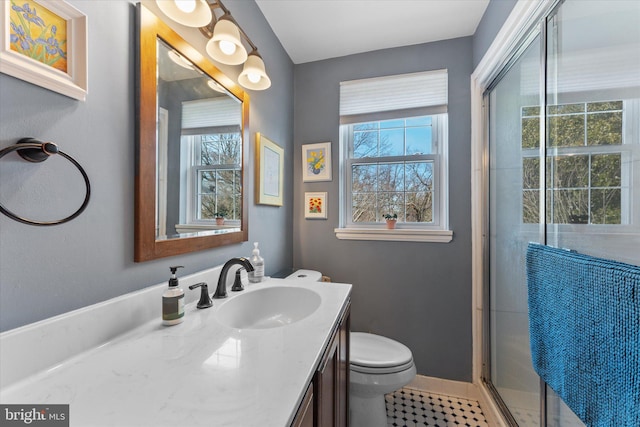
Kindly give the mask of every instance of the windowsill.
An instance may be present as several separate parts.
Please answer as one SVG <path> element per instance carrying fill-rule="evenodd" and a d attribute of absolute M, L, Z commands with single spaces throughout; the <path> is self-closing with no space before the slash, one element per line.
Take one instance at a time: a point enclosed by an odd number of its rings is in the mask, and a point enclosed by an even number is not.
<path fill-rule="evenodd" d="M 336 228 L 335 231 L 337 239 L 346 240 L 390 241 L 422 242 L 445 243 L 451 242 L 453 235 L 453 230 L 435 230 L 413 229 L 397 229 L 375 228 Z"/>
<path fill-rule="evenodd" d="M 227 221 L 222 225 L 216 225 L 215 223 L 209 224 L 175 224 L 176 230 L 180 233 L 189 233 L 205 231 L 212 230 L 221 230 L 235 228 L 240 228 L 240 221 Z"/>

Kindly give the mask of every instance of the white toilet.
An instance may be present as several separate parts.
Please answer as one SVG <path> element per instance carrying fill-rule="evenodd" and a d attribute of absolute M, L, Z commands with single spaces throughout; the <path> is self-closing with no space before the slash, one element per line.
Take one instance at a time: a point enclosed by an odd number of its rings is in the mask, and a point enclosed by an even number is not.
<path fill-rule="evenodd" d="M 416 369 L 410 349 L 401 343 L 385 337 L 368 333 L 350 332 L 350 390 L 349 399 L 351 427 L 387 427 L 385 395 L 401 388 L 412 381 L 416 375 Z M 322 277 L 320 272 L 308 270 L 297 270 L 286 279 L 300 279 L 314 281 L 320 281 Z"/>

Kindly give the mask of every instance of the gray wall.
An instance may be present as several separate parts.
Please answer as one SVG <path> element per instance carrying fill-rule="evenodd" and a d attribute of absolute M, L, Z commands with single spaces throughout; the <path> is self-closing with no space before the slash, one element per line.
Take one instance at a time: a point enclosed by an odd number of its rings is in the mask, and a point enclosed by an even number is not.
<path fill-rule="evenodd" d="M 334 280 L 353 284 L 352 330 L 369 331 L 396 339 L 412 349 L 419 374 L 462 381 L 471 381 L 472 339 L 471 328 L 471 240 L 470 201 L 470 75 L 472 71 L 472 37 L 467 37 L 426 44 L 383 50 L 299 65 L 295 67 L 294 231 L 294 266 L 320 270 Z M 455 235 L 451 244 L 337 240 L 333 229 L 338 227 L 339 203 L 339 81 L 447 68 L 449 75 L 449 133 L 450 225 Z M 333 178 L 331 182 L 301 183 L 301 144 L 332 141 Z M 303 207 L 305 191 L 328 191 L 328 220 L 304 220 Z"/>
<path fill-rule="evenodd" d="M 133 262 L 134 232 L 134 103 L 135 13 L 133 3 L 127 0 L 95 1 L 69 0 L 73 5 L 89 17 L 89 93 L 85 102 L 74 100 L 7 75 L 0 73 L 0 149 L 12 145 L 21 137 L 30 136 L 53 141 L 82 164 L 91 179 L 92 197 L 86 211 L 72 222 L 52 227 L 38 227 L 21 224 L 0 214 L 0 331 L 6 330 L 131 292 L 166 280 L 169 275 L 168 265 L 185 265 L 183 275 L 221 264 L 233 256 L 250 255 L 253 241 L 259 241 L 268 275 L 292 264 L 292 167 L 285 168 L 285 208 L 254 205 L 254 168 L 249 168 L 249 243 L 137 264 Z M 267 91 L 251 93 L 250 123 L 251 127 L 250 164 L 253 165 L 255 132 L 260 131 L 284 147 L 286 165 L 292 165 L 293 143 L 293 65 L 254 2 L 227 0 L 225 5 L 260 49 L 272 81 L 272 87 Z M 17 213 L 41 219 L 51 219 L 71 213 L 82 201 L 84 186 L 71 165 L 59 157 L 38 165 L 27 164 L 13 153 L 3 157 L 0 169 L 0 201 Z M 235 79 L 241 67 L 223 67 L 226 73 Z"/>
<path fill-rule="evenodd" d="M 89 96 L 82 103 L 0 73 L 0 149 L 13 144 L 21 137 L 32 136 L 57 142 L 63 150 L 77 158 L 90 175 L 93 192 L 89 206 L 81 216 L 67 224 L 47 228 L 22 225 L 0 214 L 0 332 L 146 287 L 168 278 L 168 265 L 185 264 L 185 275 L 223 262 L 234 255 L 249 255 L 252 241 L 259 241 L 269 275 L 290 265 L 321 270 L 335 280 L 354 283 L 353 329 L 372 331 L 395 338 L 413 348 L 420 374 L 459 380 L 471 381 L 470 178 L 470 145 L 469 77 L 514 5 L 516 0 L 492 0 L 474 37 L 374 52 L 303 65 L 293 66 L 253 1 L 228 0 L 225 4 L 259 48 L 274 84 L 268 91 L 251 93 L 251 162 L 254 157 L 255 130 L 262 132 L 285 148 L 285 199 L 283 209 L 254 205 L 254 169 L 249 169 L 250 241 L 244 244 L 138 264 L 133 262 L 134 216 L 134 9 L 130 0 L 99 2 L 69 1 L 89 17 Z M 449 68 L 450 88 L 450 220 L 455 239 L 448 244 L 338 241 L 332 231 L 338 224 L 338 81 L 432 69 Z M 42 219 L 67 214 L 81 202 L 83 185 L 64 160 L 52 159 L 41 165 L 30 165 L 11 154 L 4 157 L 0 169 L 0 201 L 16 212 Z M 300 144 L 333 141 L 334 181 L 324 183 L 301 183 Z M 329 191 L 329 220 L 313 221 L 303 219 L 302 201 L 305 191 Z M 240 67 L 221 67 L 228 75 L 236 76 Z"/>
<path fill-rule="evenodd" d="M 518 0 L 491 0 L 479 24 L 473 37 L 473 68 L 477 66 L 488 49 L 507 18 L 513 9 Z"/>

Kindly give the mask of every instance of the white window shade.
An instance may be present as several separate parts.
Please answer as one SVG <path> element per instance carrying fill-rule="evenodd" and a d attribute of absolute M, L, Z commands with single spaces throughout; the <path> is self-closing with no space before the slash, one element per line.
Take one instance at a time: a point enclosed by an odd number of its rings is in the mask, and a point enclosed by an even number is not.
<path fill-rule="evenodd" d="M 214 98 L 191 101 L 186 101 L 182 103 L 182 129 L 214 128 L 218 127 L 235 126 L 240 126 L 242 119 L 241 104 L 230 98 Z"/>
<path fill-rule="evenodd" d="M 340 124 L 346 124 L 363 122 L 367 121 L 443 113 L 447 111 L 448 95 L 448 76 L 447 69 L 439 70 L 342 82 L 340 84 Z"/>

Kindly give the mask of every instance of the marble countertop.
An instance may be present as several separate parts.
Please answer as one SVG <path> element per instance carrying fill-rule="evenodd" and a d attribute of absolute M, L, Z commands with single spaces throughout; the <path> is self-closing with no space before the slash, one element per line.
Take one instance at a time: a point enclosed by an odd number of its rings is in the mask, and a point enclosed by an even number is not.
<path fill-rule="evenodd" d="M 319 294 L 322 300 L 320 307 L 308 317 L 283 327 L 267 329 L 234 329 L 220 323 L 217 318 L 218 309 L 241 293 L 229 293 L 230 297 L 224 300 L 214 300 L 214 307 L 198 311 L 193 303 L 186 305 L 184 323 L 168 327 L 162 326 L 160 318 L 150 321 L 102 345 L 72 357 L 54 367 L 22 379 L 0 390 L 0 401 L 4 404 L 70 404 L 70 426 L 136 426 L 239 426 L 282 427 L 289 426 L 341 312 L 348 300 L 352 286 L 346 284 L 303 282 L 292 280 L 271 279 L 265 282 L 248 286 L 244 293 L 275 285 L 310 288 Z M 128 312 L 118 312 L 116 316 L 129 316 Z"/>

